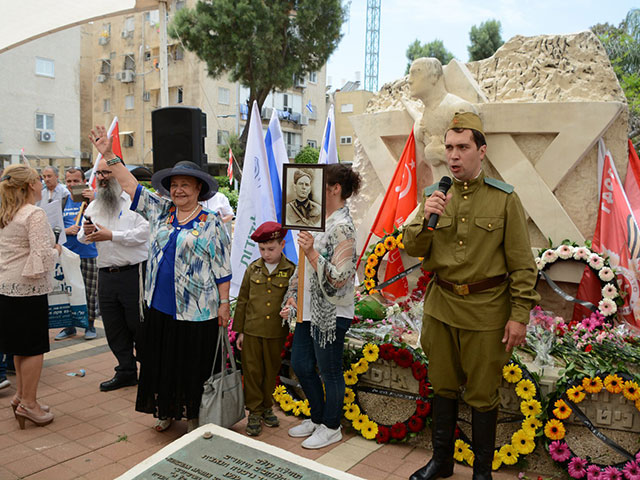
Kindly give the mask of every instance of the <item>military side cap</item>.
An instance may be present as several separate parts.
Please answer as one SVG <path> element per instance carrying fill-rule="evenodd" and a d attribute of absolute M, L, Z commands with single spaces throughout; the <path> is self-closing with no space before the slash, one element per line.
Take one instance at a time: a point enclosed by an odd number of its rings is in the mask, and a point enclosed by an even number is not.
<path fill-rule="evenodd" d="M 446 131 L 453 129 L 470 129 L 478 131 L 484 135 L 483 127 L 482 122 L 479 116 L 472 112 L 457 112 L 454 116 L 449 125 Z"/>
<path fill-rule="evenodd" d="M 282 228 L 282 224 L 272 221 L 268 221 L 260 225 L 253 233 L 250 238 L 254 241 L 258 243 L 266 242 L 272 240 L 279 240 L 284 238 L 288 230 Z"/>

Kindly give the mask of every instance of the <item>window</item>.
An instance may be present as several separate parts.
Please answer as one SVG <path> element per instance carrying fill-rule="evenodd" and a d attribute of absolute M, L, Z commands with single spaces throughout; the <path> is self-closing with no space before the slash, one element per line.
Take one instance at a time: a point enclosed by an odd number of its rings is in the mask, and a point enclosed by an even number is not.
<path fill-rule="evenodd" d="M 317 148 L 317 141 L 315 140 L 307 140 L 307 146 L 314 147 L 312 148 Z"/>
<path fill-rule="evenodd" d="M 125 55 L 124 64 L 124 70 L 134 70 L 135 72 L 135 59 L 134 54 L 127 54 Z"/>
<path fill-rule="evenodd" d="M 312 83 L 317 83 L 317 72 L 310 72 L 309 75 L 309 82 Z"/>
<path fill-rule="evenodd" d="M 340 139 L 340 144 L 343 145 L 351 145 L 352 143 L 352 137 L 350 136 L 341 136 Z"/>
<path fill-rule="evenodd" d="M 36 57 L 36 61 L 35 72 L 38 75 L 50 77 L 54 78 L 55 74 L 54 60 L 47 59 Z"/>
<path fill-rule="evenodd" d="M 126 18 L 124 23 L 123 32 L 123 36 L 132 36 L 133 33 L 135 29 L 135 18 L 132 16 Z"/>
<path fill-rule="evenodd" d="M 105 23 L 103 24 L 102 33 L 106 36 L 110 36 L 111 34 L 111 24 L 109 23 Z"/>
<path fill-rule="evenodd" d="M 133 132 L 123 132 L 120 137 L 122 141 L 122 145 L 126 148 L 132 148 L 134 145 L 134 139 Z"/>
<path fill-rule="evenodd" d="M 182 47 L 180 46 L 176 46 L 174 54 L 174 59 L 177 61 L 183 60 L 184 58 L 184 51 Z"/>
<path fill-rule="evenodd" d="M 175 4 L 175 10 L 176 12 L 184 8 L 185 6 L 185 1 L 183 0 L 177 0 Z"/>
<path fill-rule="evenodd" d="M 178 104 L 182 104 L 184 100 L 183 89 L 183 87 L 178 87 L 177 90 L 176 103 Z"/>
<path fill-rule="evenodd" d="M 353 104 L 342 104 L 341 107 L 341 112 L 344 113 L 352 113 L 353 111 Z"/>
<path fill-rule="evenodd" d="M 217 144 L 220 145 L 226 145 L 228 142 L 229 135 L 229 131 L 223 130 L 217 130 Z"/>
<path fill-rule="evenodd" d="M 41 113 L 36 113 L 36 129 L 41 130 L 54 130 L 54 115 Z"/>
<path fill-rule="evenodd" d="M 126 95 L 125 98 L 125 110 L 130 110 L 134 109 L 134 95 Z"/>
<path fill-rule="evenodd" d="M 229 105 L 230 103 L 230 90 L 226 88 L 220 87 L 218 87 L 218 103 L 220 104 Z"/>
<path fill-rule="evenodd" d="M 102 59 L 101 61 L 100 74 L 106 75 L 110 75 L 111 71 L 111 61 L 108 59 Z"/>
<path fill-rule="evenodd" d="M 149 61 L 151 58 L 151 51 L 148 50 L 144 52 L 144 61 Z"/>
<path fill-rule="evenodd" d="M 106 113 L 110 112 L 110 99 L 103 99 L 103 113 Z"/>
<path fill-rule="evenodd" d="M 152 10 L 154 11 L 150 11 L 146 12 L 144 17 L 145 21 L 152 25 L 157 25 L 159 22 L 159 10 Z"/>

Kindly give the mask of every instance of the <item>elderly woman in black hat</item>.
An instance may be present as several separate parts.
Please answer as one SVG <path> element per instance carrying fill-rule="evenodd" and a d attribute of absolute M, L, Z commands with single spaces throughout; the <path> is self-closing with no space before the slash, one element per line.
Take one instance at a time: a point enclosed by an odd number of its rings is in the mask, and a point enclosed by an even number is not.
<path fill-rule="evenodd" d="M 103 156 L 122 188 L 132 199 L 131 209 L 137 211 L 150 222 L 150 245 L 145 290 L 145 302 L 148 310 L 143 323 L 140 377 L 135 410 L 154 414 L 158 419 L 154 427 L 158 431 L 166 430 L 173 419 L 187 418 L 189 431 L 196 427 L 204 380 L 211 374 L 219 326 L 227 326 L 230 316 L 229 304 L 230 266 L 230 241 L 219 215 L 202 207 L 199 202 L 211 198 L 217 190 L 217 182 L 191 161 L 179 161 L 174 167 L 156 172 L 152 178 L 152 184 L 163 196 L 152 193 L 140 185 L 118 157 L 114 155 L 105 128 L 101 126 L 91 132 L 91 141 Z"/>

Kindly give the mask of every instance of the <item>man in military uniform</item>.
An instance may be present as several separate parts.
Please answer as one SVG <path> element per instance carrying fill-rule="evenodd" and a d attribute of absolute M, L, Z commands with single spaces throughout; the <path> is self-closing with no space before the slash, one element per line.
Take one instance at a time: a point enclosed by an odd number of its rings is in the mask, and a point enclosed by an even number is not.
<path fill-rule="evenodd" d="M 245 273 L 238 296 L 232 329 L 240 334 L 236 343 L 241 352 L 242 365 L 244 377 L 245 404 L 250 413 L 245 433 L 253 436 L 260 435 L 262 428 L 262 422 L 269 427 L 276 427 L 280 424 L 272 409 L 272 397 L 281 363 L 281 354 L 289 328 L 283 327 L 280 315 L 281 304 L 288 287 L 289 280 L 296 267 L 282 252 L 285 243 L 284 239 L 287 232 L 278 222 L 265 222 L 251 235 L 251 239 L 258 243 L 261 257 L 250 264 Z"/>
<path fill-rule="evenodd" d="M 321 224 L 321 218 L 322 210 L 319 204 L 311 200 L 312 192 L 313 170 L 301 168 L 294 171 L 293 185 L 296 198 L 287 203 L 285 210 L 286 225 L 298 225 L 312 227 L 319 227 Z"/>
<path fill-rule="evenodd" d="M 421 344 L 429 360 L 429 374 L 434 390 L 432 437 L 434 453 L 430 462 L 411 476 L 411 480 L 423 480 L 450 477 L 453 473 L 454 435 L 457 417 L 457 401 L 460 388 L 464 384 L 464 399 L 472 408 L 472 440 L 475 457 L 473 478 L 479 480 L 490 479 L 494 448 L 502 368 L 509 358 L 511 349 L 524 341 L 530 310 L 540 298 L 534 289 L 537 274 L 531 250 L 524 210 L 512 186 L 485 176 L 481 168 L 487 147 L 480 118 L 474 113 L 455 113 L 445 135 L 445 148 L 448 166 L 454 178 L 450 191 L 445 194 L 437 190 L 437 184 L 427 188 L 418 215 L 404 230 L 404 243 L 407 254 L 424 258 L 423 268 L 436 274 L 426 290 Z M 434 230 L 427 229 L 427 222 L 432 214 L 440 215 Z"/>

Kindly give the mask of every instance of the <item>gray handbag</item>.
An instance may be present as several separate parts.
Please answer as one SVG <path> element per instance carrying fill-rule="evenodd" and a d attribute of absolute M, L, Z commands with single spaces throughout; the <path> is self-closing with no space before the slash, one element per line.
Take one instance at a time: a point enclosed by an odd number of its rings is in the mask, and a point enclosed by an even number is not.
<path fill-rule="evenodd" d="M 218 340 L 211 375 L 204 385 L 199 414 L 199 425 L 211 423 L 227 428 L 233 425 L 245 417 L 244 400 L 241 371 L 237 369 L 234 357 L 231 353 L 231 348 L 226 327 L 220 326 L 218 334 Z M 214 369 L 218 359 L 223 367 L 220 373 L 214 373 Z M 227 355 L 230 361 L 230 368 L 226 368 Z"/>

